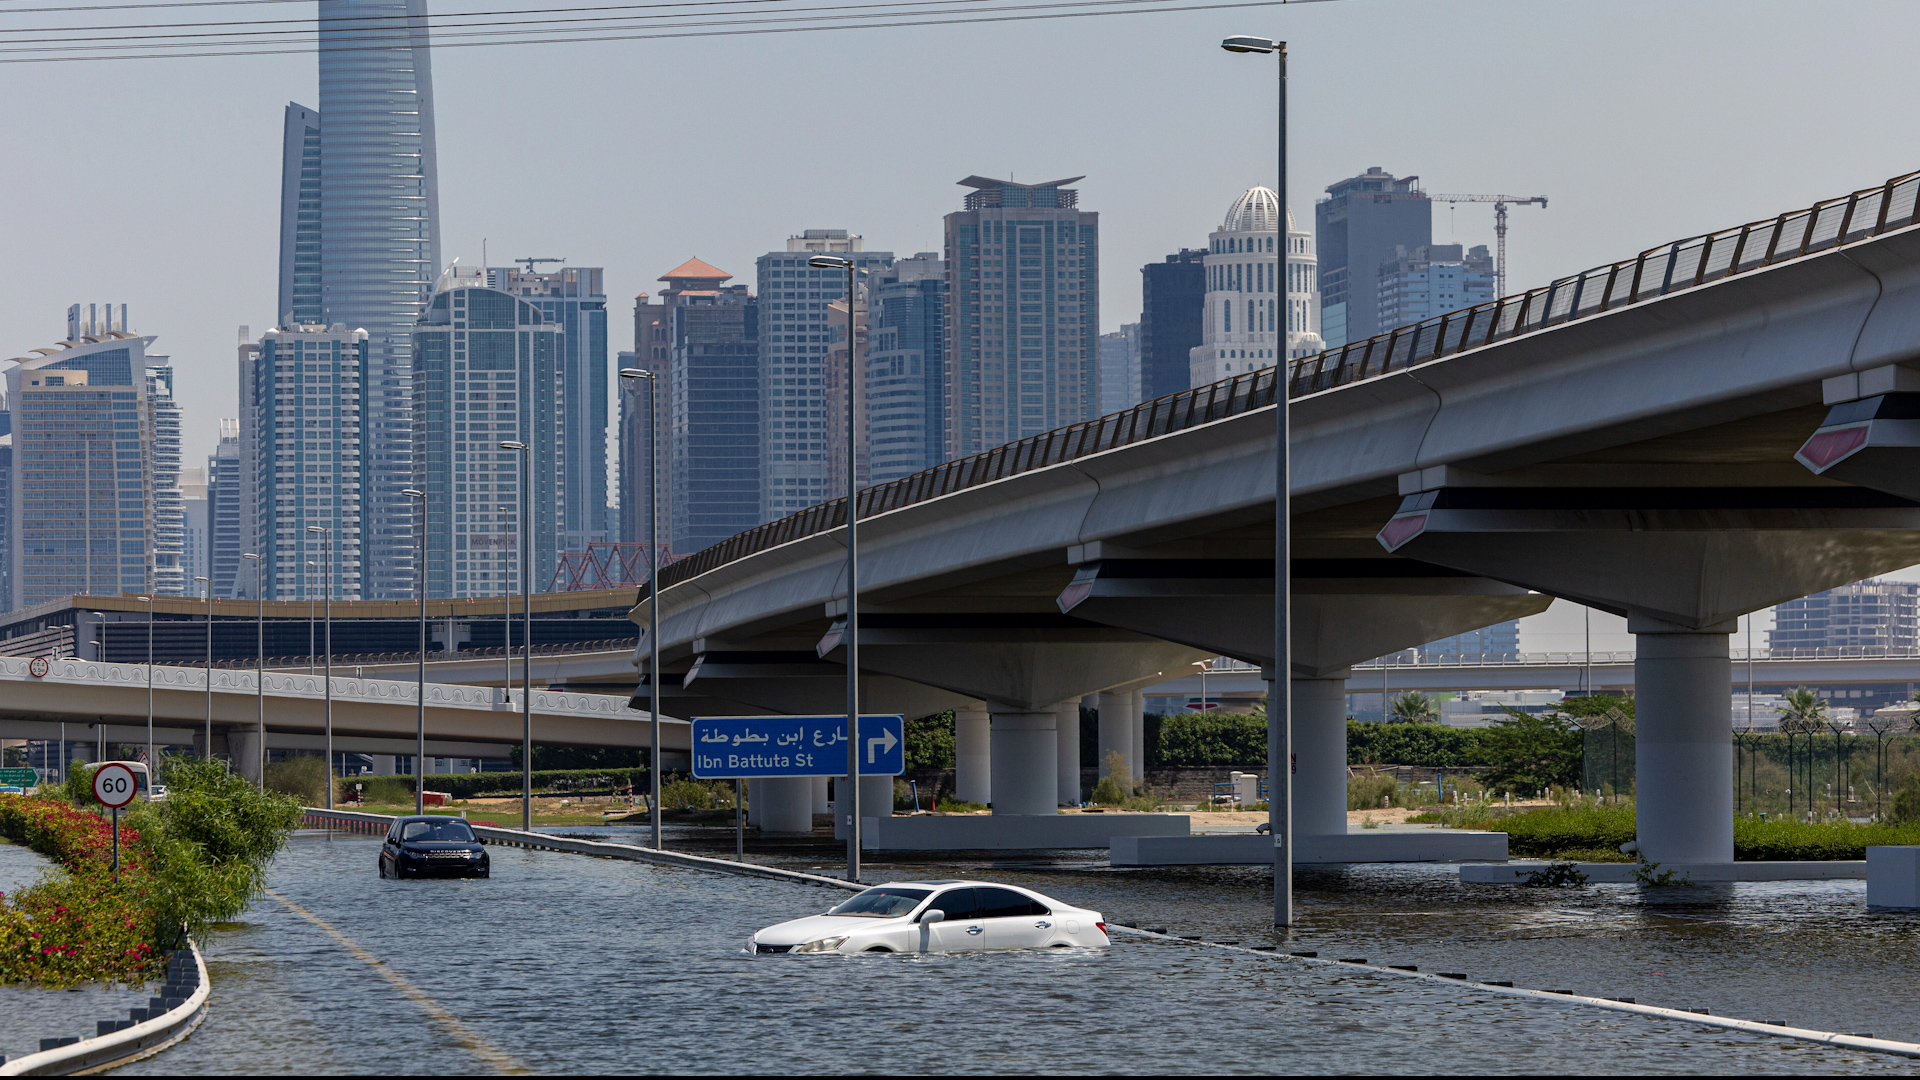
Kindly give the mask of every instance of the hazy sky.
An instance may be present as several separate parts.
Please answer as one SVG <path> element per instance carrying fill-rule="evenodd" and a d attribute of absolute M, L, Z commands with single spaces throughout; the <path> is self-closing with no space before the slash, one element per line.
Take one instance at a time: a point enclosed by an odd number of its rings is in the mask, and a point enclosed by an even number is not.
<path fill-rule="evenodd" d="M 613 342 L 630 346 L 630 298 L 691 255 L 751 280 L 752 260 L 803 228 L 847 228 L 896 253 L 940 248 L 941 215 L 958 208 L 968 173 L 1041 180 L 1081 174 L 1081 207 L 1101 212 L 1102 330 L 1138 319 L 1140 264 L 1200 244 L 1241 189 L 1274 179 L 1273 61 L 1219 50 L 1231 32 L 1287 37 L 1292 48 L 1292 207 L 1304 222 L 1325 185 L 1374 165 L 1420 176 L 1428 190 L 1549 196 L 1552 206 L 1512 211 L 1510 285 L 1514 290 L 1697 232 L 1774 214 L 1920 167 L 1901 122 L 1914 98 L 1910 43 L 1920 38 L 1920 7 L 1909 3 L 1618 2 L 1578 4 L 1468 0 L 1347 0 L 1276 8 L 773 36 L 437 50 L 434 60 L 444 255 L 469 263 L 538 254 L 606 268 Z M 288 100 L 317 106 L 315 58 L 300 56 L 0 65 L 8 250 L 0 265 L 0 357 L 59 339 L 69 302 L 129 303 L 133 327 L 173 357 L 185 409 L 188 464 L 212 450 L 219 418 L 236 415 L 235 326 L 268 327 L 274 319 L 281 114 Z M 1435 210 L 1435 240 L 1492 243 L 1490 206 Z M 1578 648 L 1579 615 L 1530 620 L 1527 648 Z M 1626 647 L 1616 619 L 1595 647 Z M 435 12 L 487 8 L 438 0 Z M 130 21 L 101 11 L 71 18 Z"/>

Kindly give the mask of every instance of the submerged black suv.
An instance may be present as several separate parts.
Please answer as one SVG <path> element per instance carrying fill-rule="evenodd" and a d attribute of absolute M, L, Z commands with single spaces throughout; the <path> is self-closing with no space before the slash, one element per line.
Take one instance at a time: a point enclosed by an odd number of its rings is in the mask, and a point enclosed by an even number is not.
<path fill-rule="evenodd" d="M 464 819 L 441 816 L 410 816 L 398 818 L 390 827 L 377 864 L 382 877 L 459 876 L 486 878 L 490 876 L 490 860 L 483 844 Z"/>

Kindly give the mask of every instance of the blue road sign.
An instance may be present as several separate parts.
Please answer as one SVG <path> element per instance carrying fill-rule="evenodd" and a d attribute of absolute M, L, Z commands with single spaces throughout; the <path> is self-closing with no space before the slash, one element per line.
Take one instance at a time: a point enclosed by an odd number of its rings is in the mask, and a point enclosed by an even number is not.
<path fill-rule="evenodd" d="M 773 777 L 845 776 L 847 756 L 845 715 L 819 716 L 706 717 L 692 719 L 693 776 L 704 779 Z M 862 775 L 900 775 L 904 770 L 904 718 L 900 715 L 862 715 L 860 723 L 860 771 Z"/>

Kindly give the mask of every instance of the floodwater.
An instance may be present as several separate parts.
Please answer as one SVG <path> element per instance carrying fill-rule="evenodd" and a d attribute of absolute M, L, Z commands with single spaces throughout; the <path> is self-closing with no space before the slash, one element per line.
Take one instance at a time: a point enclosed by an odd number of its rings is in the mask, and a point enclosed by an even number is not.
<path fill-rule="evenodd" d="M 1190 945 L 1120 937 L 1110 949 L 950 956 L 752 957 L 743 946 L 755 928 L 824 909 L 845 894 L 814 887 L 495 846 L 490 881 L 384 882 L 375 873 L 376 838 L 302 832 L 272 870 L 273 897 L 211 938 L 212 1013 L 186 1043 L 122 1071 L 162 1073 L 767 1072 L 1241 1072 L 1907 1072 L 1910 1061 L 1349 970 L 1322 968 Z M 1748 887 L 1662 899 L 1619 886 L 1560 891 L 1458 886 L 1449 867 L 1374 868 L 1304 876 L 1301 929 L 1289 946 L 1605 996 L 1903 1038 L 1920 1036 L 1899 972 L 1913 971 L 1915 919 L 1861 914 L 1857 883 Z M 956 871 L 1022 883 L 1121 920 L 1251 944 L 1270 941 L 1270 884 L 1256 868 L 1123 873 L 1066 857 L 1001 862 L 873 865 L 869 881 Z M 831 855 L 789 851 L 773 861 L 836 872 Z"/>

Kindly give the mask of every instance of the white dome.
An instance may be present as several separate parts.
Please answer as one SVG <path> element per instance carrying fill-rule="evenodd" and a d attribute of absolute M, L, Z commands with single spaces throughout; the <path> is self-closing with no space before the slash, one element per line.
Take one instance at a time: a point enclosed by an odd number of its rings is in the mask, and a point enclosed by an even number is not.
<path fill-rule="evenodd" d="M 1222 227 L 1223 231 L 1277 232 L 1279 202 L 1277 195 L 1273 190 L 1263 186 L 1256 186 L 1249 189 L 1235 200 L 1227 212 Z M 1289 212 L 1288 219 L 1289 228 L 1293 224 Z"/>

